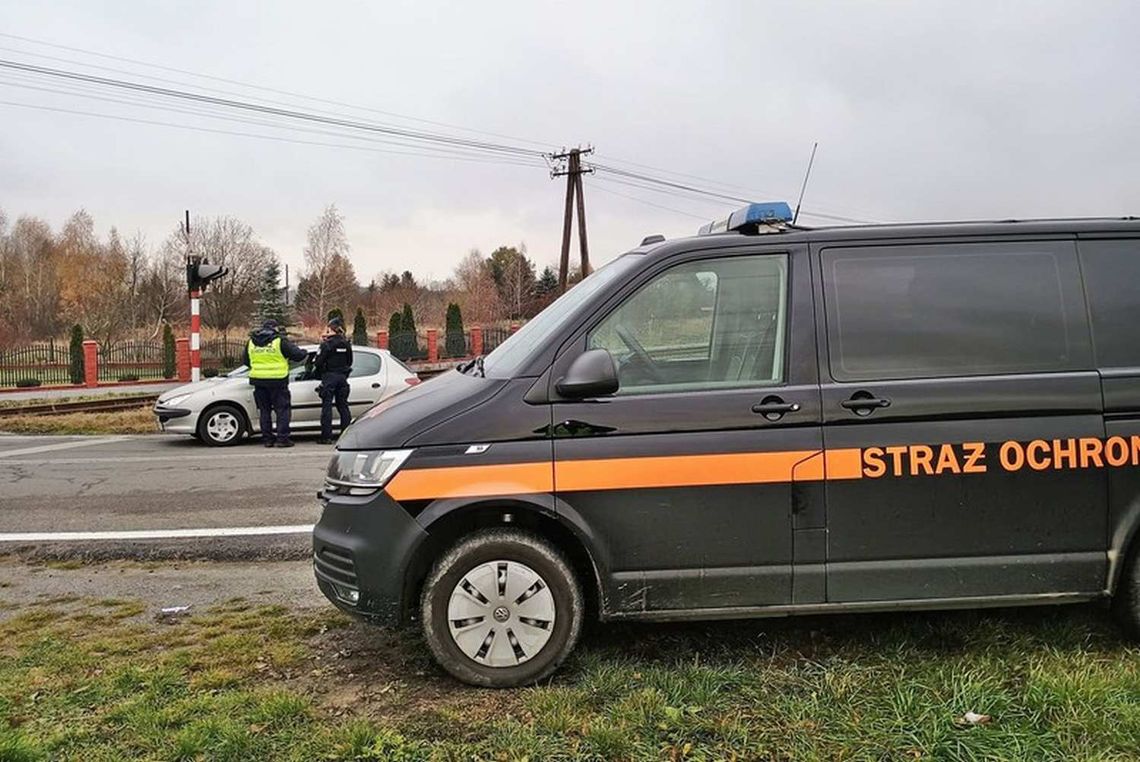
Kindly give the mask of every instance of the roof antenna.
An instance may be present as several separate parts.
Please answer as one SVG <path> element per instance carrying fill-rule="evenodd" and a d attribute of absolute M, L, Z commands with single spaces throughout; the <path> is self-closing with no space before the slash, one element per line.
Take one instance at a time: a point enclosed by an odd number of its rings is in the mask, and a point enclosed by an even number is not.
<path fill-rule="evenodd" d="M 807 168 L 793 217 L 792 223 L 793 227 L 797 222 L 800 209 L 812 168 L 818 145 L 818 140 L 813 145 Z"/>

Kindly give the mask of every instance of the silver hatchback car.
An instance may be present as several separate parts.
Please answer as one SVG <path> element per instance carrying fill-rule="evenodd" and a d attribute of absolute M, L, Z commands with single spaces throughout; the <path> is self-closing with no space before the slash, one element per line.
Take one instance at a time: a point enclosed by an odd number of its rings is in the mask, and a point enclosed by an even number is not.
<path fill-rule="evenodd" d="M 256 429 L 258 416 L 248 375 L 249 368 L 242 366 L 225 375 L 181 386 L 161 394 L 153 410 L 163 432 L 188 434 L 211 446 L 224 446 L 236 444 Z M 353 367 L 349 379 L 350 390 L 349 403 L 354 417 L 378 402 L 420 382 L 418 376 L 387 351 L 365 347 L 353 347 Z M 311 367 L 318 347 L 314 345 L 301 345 L 309 353 L 306 361 L 291 364 L 289 380 L 292 403 L 292 429 L 296 431 L 319 430 L 321 402 L 317 390 L 319 383 Z M 334 426 L 340 422 L 334 411 Z"/>

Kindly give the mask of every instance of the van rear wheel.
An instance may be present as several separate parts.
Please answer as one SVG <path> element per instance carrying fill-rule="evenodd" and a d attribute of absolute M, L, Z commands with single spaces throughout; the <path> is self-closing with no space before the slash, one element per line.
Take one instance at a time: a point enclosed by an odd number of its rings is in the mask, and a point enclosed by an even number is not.
<path fill-rule="evenodd" d="M 421 603 L 421 617 L 426 640 L 437 662 L 454 677 L 472 685 L 501 688 L 514 687 L 535 682 L 553 673 L 575 646 L 583 619 L 582 591 L 569 563 L 557 549 L 532 534 L 512 529 L 482 530 L 461 540 L 435 563 L 424 587 Z"/>
<path fill-rule="evenodd" d="M 1126 561 L 1112 603 L 1113 612 L 1118 622 L 1130 637 L 1140 640 L 1140 543 L 1140 537 L 1133 542 L 1133 547 L 1126 557 Z"/>

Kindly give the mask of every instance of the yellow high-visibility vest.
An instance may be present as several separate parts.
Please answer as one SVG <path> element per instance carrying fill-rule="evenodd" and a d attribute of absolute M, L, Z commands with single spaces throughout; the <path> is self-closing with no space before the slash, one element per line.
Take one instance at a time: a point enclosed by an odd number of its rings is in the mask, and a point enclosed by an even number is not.
<path fill-rule="evenodd" d="M 248 352 L 250 360 L 250 369 L 249 378 L 254 379 L 278 380 L 287 378 L 289 371 L 289 364 L 281 350 L 281 339 L 277 338 L 265 346 L 258 346 L 251 340 L 248 345 Z"/>

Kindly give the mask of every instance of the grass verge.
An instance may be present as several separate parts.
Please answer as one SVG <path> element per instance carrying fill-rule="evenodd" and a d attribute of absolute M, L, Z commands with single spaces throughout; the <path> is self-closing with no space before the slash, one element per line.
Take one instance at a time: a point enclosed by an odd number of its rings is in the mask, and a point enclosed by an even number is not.
<path fill-rule="evenodd" d="M 0 419 L 0 430 L 8 433 L 76 435 L 91 434 L 137 434 L 156 433 L 157 429 L 155 417 L 150 406 L 142 406 L 135 410 L 104 412 L 80 412 L 57 415 L 20 415 Z"/>
<path fill-rule="evenodd" d="M 558 676 L 543 686 L 513 691 L 484 691 L 457 685 L 438 673 L 414 635 L 386 632 L 331 614 L 296 613 L 279 607 L 253 608 L 239 600 L 172 623 L 156 623 L 132 601 L 70 601 L 65 599 L 18 609 L 0 623 L 0 759 L 165 760 L 341 759 L 410 760 L 1033 759 L 1140 759 L 1140 650 L 1123 642 L 1101 614 L 1085 607 L 1073 610 L 874 616 L 693 626 L 597 627 Z M 987 724 L 970 725 L 961 719 L 968 710 L 992 716 Z"/>

